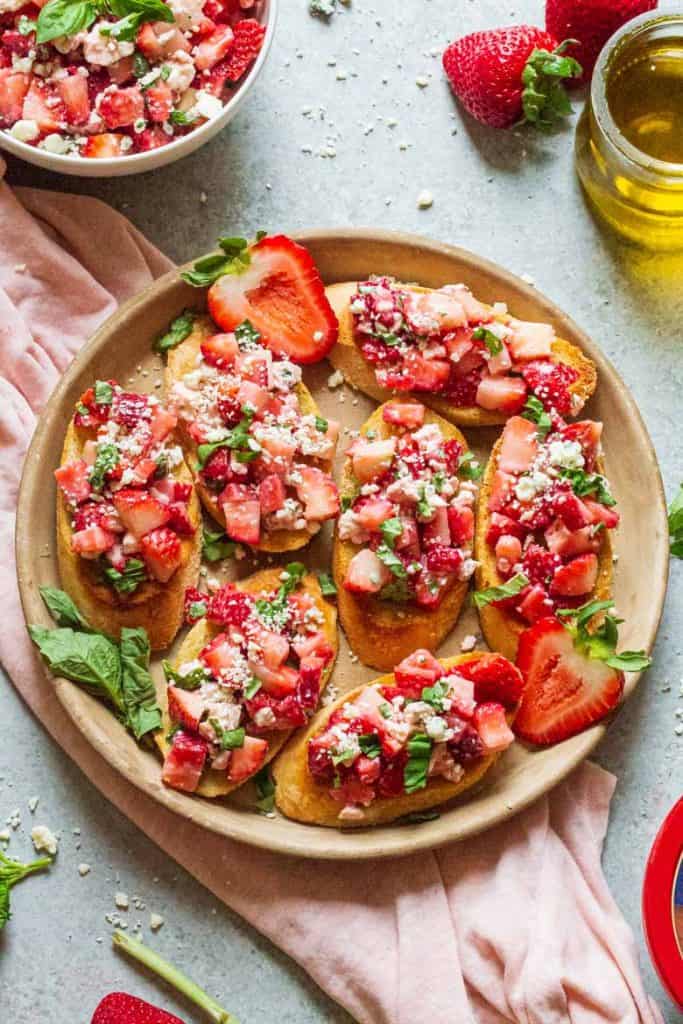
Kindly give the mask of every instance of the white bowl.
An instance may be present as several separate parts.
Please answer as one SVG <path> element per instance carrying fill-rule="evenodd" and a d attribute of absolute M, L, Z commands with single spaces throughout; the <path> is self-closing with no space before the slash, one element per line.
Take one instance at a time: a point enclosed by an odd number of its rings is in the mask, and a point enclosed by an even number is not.
<path fill-rule="evenodd" d="M 262 12 L 262 20 L 266 27 L 266 32 L 261 50 L 254 64 L 246 77 L 239 85 L 234 95 L 225 105 L 221 114 L 190 133 L 160 148 L 143 153 L 101 159 L 53 154 L 15 139 L 5 132 L 0 131 L 0 147 L 36 166 L 60 173 L 84 177 L 117 177 L 149 171 L 171 163 L 188 155 L 210 140 L 232 120 L 251 90 L 265 63 L 274 35 L 279 0 L 265 0 Z"/>

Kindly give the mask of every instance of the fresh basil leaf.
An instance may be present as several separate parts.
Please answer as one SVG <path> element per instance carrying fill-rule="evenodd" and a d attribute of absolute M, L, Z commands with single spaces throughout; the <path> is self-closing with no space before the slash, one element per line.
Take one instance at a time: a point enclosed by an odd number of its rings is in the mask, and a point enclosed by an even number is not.
<path fill-rule="evenodd" d="M 260 333 L 252 324 L 249 320 L 245 320 L 235 328 L 234 333 L 239 346 L 242 348 L 252 346 L 260 341 L 261 337 Z"/>
<path fill-rule="evenodd" d="M 467 451 L 459 459 L 458 474 L 462 479 L 476 481 L 482 477 L 484 470 L 472 452 Z"/>
<path fill-rule="evenodd" d="M 41 9 L 37 20 L 36 37 L 36 43 L 41 44 L 62 36 L 72 36 L 83 30 L 90 28 L 97 16 L 97 4 L 91 0 L 50 0 Z"/>
<path fill-rule="evenodd" d="M 386 520 L 381 524 L 380 529 L 382 535 L 387 546 L 393 550 L 396 541 L 401 535 L 403 531 L 403 526 L 401 520 L 397 516 Z"/>
<path fill-rule="evenodd" d="M 379 591 L 378 596 L 380 600 L 396 603 L 406 603 L 411 597 L 410 589 L 406 580 L 396 578 L 388 583 Z"/>
<path fill-rule="evenodd" d="M 160 727 L 162 720 L 161 710 L 157 702 L 154 684 L 149 671 L 150 646 L 146 630 L 141 627 L 135 628 L 123 627 L 121 631 L 120 644 L 120 654 L 122 670 L 122 690 L 127 726 L 138 741 L 144 736 Z"/>
<path fill-rule="evenodd" d="M 540 439 L 544 439 L 550 430 L 552 425 L 552 421 L 550 416 L 539 399 L 535 395 L 531 394 L 527 399 L 522 414 L 523 418 L 535 423 L 538 427 L 536 432 Z"/>
<path fill-rule="evenodd" d="M 359 736 L 358 741 L 360 749 L 365 756 L 372 759 L 380 757 L 381 751 L 381 744 L 378 736 L 373 733 L 367 733 Z"/>
<path fill-rule="evenodd" d="M 399 579 L 407 579 L 407 571 L 405 566 L 401 560 L 386 543 L 381 543 L 376 550 L 376 555 L 391 571 L 393 575 Z"/>
<path fill-rule="evenodd" d="M 147 580 L 147 574 L 145 565 L 142 560 L 135 558 L 129 558 L 123 571 L 118 570 L 112 566 L 109 566 L 104 569 L 104 577 L 119 593 L 126 594 L 133 593 L 141 584 Z"/>
<path fill-rule="evenodd" d="M 122 42 L 131 42 L 135 40 L 143 20 L 140 14 L 136 13 L 131 13 L 113 23 L 108 23 L 100 27 L 100 34 L 106 38 L 110 37 Z"/>
<path fill-rule="evenodd" d="M 107 381 L 97 380 L 94 387 L 94 400 L 96 405 L 109 405 L 112 403 L 114 391 L 112 386 Z"/>
<path fill-rule="evenodd" d="M 106 474 L 116 467 L 119 463 L 120 459 L 120 454 L 116 445 L 111 443 L 99 443 L 97 447 L 97 452 L 96 457 L 88 478 L 92 488 L 97 491 L 101 491 L 104 487 Z"/>
<path fill-rule="evenodd" d="M 337 595 L 337 588 L 331 575 L 327 573 L 319 573 L 318 578 L 321 592 L 324 597 L 332 597 Z"/>
<path fill-rule="evenodd" d="M 67 627 L 89 631 L 90 628 L 77 607 L 68 594 L 57 588 L 42 586 L 39 591 L 48 610 L 58 626 Z"/>
<path fill-rule="evenodd" d="M 235 542 L 229 539 L 222 530 L 212 531 L 204 527 L 202 537 L 202 555 L 205 560 L 209 562 L 215 562 L 227 558 L 233 558 L 237 546 Z"/>
<path fill-rule="evenodd" d="M 404 770 L 404 786 L 406 793 L 410 794 L 426 787 L 427 783 L 427 776 L 432 750 L 432 741 L 425 733 L 418 733 L 409 738 L 407 745 L 408 757 Z"/>
<path fill-rule="evenodd" d="M 162 666 L 167 684 L 171 684 L 181 689 L 189 691 L 193 691 L 197 689 L 210 678 L 210 673 L 206 667 L 202 666 L 198 666 L 187 673 L 182 674 L 178 671 L 174 669 L 168 661 L 164 659 Z"/>
<path fill-rule="evenodd" d="M 94 693 L 108 701 L 120 712 L 124 712 L 121 659 L 118 648 L 112 640 L 100 633 L 88 633 L 64 627 L 49 629 L 38 626 L 29 626 L 29 633 L 50 670 L 56 675 L 84 685 Z"/>
<path fill-rule="evenodd" d="M 472 335 L 473 339 L 483 341 L 490 355 L 494 356 L 503 351 L 503 345 L 501 339 L 492 331 L 484 327 L 479 327 L 474 330 Z"/>
<path fill-rule="evenodd" d="M 173 12 L 162 0 L 106 0 L 107 6 L 113 15 L 121 19 L 132 15 L 139 17 L 140 21 L 159 21 L 171 23 L 175 20 Z"/>
<path fill-rule="evenodd" d="M 171 350 L 187 338 L 192 333 L 196 315 L 192 310 L 186 309 L 182 314 L 172 321 L 166 332 L 158 337 L 154 343 L 154 350 L 161 353 Z"/>
<path fill-rule="evenodd" d="M 244 745 L 245 733 L 245 729 L 242 727 L 230 730 L 224 729 L 219 721 L 215 718 L 210 718 L 209 722 L 214 730 L 217 742 L 222 750 L 230 750 L 240 748 Z"/>
<path fill-rule="evenodd" d="M 257 694 L 263 685 L 259 679 L 252 675 L 250 679 L 244 687 L 243 691 L 246 699 L 251 699 Z"/>
<path fill-rule="evenodd" d="M 481 591 L 474 591 L 473 596 L 474 605 L 478 608 L 518 595 L 529 584 L 529 580 L 523 573 L 518 573 L 500 586 L 488 588 Z"/>
<path fill-rule="evenodd" d="M 272 812 L 274 808 L 275 784 L 271 776 L 269 767 L 265 766 L 254 776 L 254 780 L 259 798 L 256 804 L 257 808 L 264 814 L 268 814 Z"/>

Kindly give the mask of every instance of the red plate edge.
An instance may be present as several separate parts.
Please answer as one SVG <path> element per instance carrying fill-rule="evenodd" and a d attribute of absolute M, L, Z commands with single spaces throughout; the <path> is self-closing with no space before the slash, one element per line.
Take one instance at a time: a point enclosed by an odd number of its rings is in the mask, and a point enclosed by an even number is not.
<path fill-rule="evenodd" d="M 663 985 L 679 1008 L 683 1010 L 683 955 L 678 945 L 674 930 L 673 907 L 673 893 L 678 869 L 683 870 L 683 796 L 674 806 L 661 826 L 651 850 L 646 867 L 643 886 L 642 907 L 645 935 L 651 956 Z"/>

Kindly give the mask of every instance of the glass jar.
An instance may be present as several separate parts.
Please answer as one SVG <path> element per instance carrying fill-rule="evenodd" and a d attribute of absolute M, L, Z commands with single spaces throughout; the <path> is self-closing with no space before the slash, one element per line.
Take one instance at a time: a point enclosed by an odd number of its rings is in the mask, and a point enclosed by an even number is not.
<path fill-rule="evenodd" d="M 669 251 L 683 249 L 683 58 L 683 13 L 665 13 L 654 11 L 630 21 L 611 37 L 599 56 L 592 79 L 589 99 L 577 127 L 576 160 L 578 175 L 589 198 L 601 216 L 620 234 L 647 248 Z"/>

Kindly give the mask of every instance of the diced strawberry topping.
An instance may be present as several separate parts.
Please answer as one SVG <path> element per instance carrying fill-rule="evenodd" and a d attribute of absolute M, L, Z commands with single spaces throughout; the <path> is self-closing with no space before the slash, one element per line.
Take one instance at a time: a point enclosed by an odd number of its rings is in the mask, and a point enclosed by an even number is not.
<path fill-rule="evenodd" d="M 88 90 L 87 79 L 78 73 L 61 79 L 57 83 L 57 88 L 64 107 L 68 124 L 75 126 L 80 126 L 87 123 L 90 115 L 91 108 Z"/>
<path fill-rule="evenodd" d="M 152 413 L 147 396 L 142 394 L 125 392 L 115 394 L 112 406 L 112 420 L 130 429 L 135 429 L 141 420 L 146 421 L 151 420 Z"/>
<path fill-rule="evenodd" d="M 504 706 L 497 703 L 484 703 L 477 707 L 474 717 L 474 723 L 484 746 L 485 753 L 498 753 L 506 749 L 514 740 L 514 736 L 507 723 Z"/>
<path fill-rule="evenodd" d="M 228 778 L 231 783 L 240 783 L 259 771 L 265 762 L 268 750 L 268 741 L 252 736 L 245 736 L 243 746 L 232 750 L 227 770 Z"/>
<path fill-rule="evenodd" d="M 234 36 L 232 29 L 227 25 L 219 25 L 211 35 L 196 46 L 194 51 L 195 65 L 200 72 L 211 68 L 227 54 L 231 47 Z"/>
<path fill-rule="evenodd" d="M 525 382 L 518 377 L 497 376 L 495 377 L 483 377 L 478 386 L 476 396 L 476 404 L 489 411 L 499 412 L 509 415 L 518 413 L 524 406 L 528 392 Z"/>
<path fill-rule="evenodd" d="M 153 530 L 168 523 L 170 516 L 169 508 L 147 492 L 135 489 L 122 489 L 115 493 L 113 499 L 114 505 L 125 528 L 139 538 Z"/>
<path fill-rule="evenodd" d="M 286 495 L 286 489 L 281 477 L 275 474 L 269 474 L 260 481 L 258 491 L 261 510 L 262 514 L 266 515 L 277 511 L 284 506 Z"/>
<path fill-rule="evenodd" d="M 168 686 L 167 691 L 169 717 L 175 722 L 179 722 L 193 732 L 198 732 L 200 721 L 205 710 L 205 698 L 196 691 L 191 691 L 175 686 Z"/>
<path fill-rule="evenodd" d="M 98 159 L 109 159 L 123 155 L 123 141 L 126 136 L 115 133 L 103 133 L 95 135 L 88 136 L 81 150 L 81 155 L 87 158 Z"/>
<path fill-rule="evenodd" d="M 260 537 L 260 526 L 261 510 L 258 497 L 252 489 L 243 485 L 229 483 L 219 497 L 219 502 L 226 521 L 226 532 L 231 539 L 245 544 L 254 545 L 258 544 Z"/>
<path fill-rule="evenodd" d="M 56 470 L 54 475 L 58 485 L 69 502 L 75 505 L 87 500 L 93 491 L 89 481 L 90 467 L 82 458 L 67 463 Z"/>
<path fill-rule="evenodd" d="M 147 88 L 144 95 L 148 116 L 151 121 L 162 123 L 168 121 L 173 108 L 173 92 L 166 82 L 162 79 L 158 79 L 154 84 Z"/>
<path fill-rule="evenodd" d="M 458 665 L 456 669 L 457 673 L 474 683 L 474 697 L 477 703 L 497 702 L 511 709 L 520 700 L 524 684 L 521 672 L 507 659 L 496 653 L 484 653 L 478 657 Z"/>
<path fill-rule="evenodd" d="M 18 120 L 22 118 L 24 101 L 29 87 L 29 76 L 22 73 L 14 73 L 9 68 L 0 70 L 0 126 L 9 128 Z"/>
<path fill-rule="evenodd" d="M 110 532 L 116 533 L 123 532 L 123 526 L 113 505 L 105 502 L 91 502 L 79 506 L 73 513 L 72 525 L 75 532 L 83 530 L 90 526 L 99 526 Z"/>
<path fill-rule="evenodd" d="M 547 361 L 534 361 L 525 365 L 522 370 L 522 375 L 529 388 L 547 409 L 553 408 L 558 413 L 563 416 L 571 413 L 572 407 L 570 387 L 578 380 L 579 374 L 574 368 L 563 363 L 554 363 Z"/>
<path fill-rule="evenodd" d="M 498 464 L 501 470 L 508 473 L 522 473 L 528 470 L 538 453 L 537 425 L 521 417 L 516 416 L 509 419 L 506 424 L 503 432 Z"/>
<path fill-rule="evenodd" d="M 233 475 L 231 467 L 230 456 L 230 450 L 226 448 L 220 448 L 213 452 L 208 459 L 201 471 L 201 477 L 206 483 L 215 488 L 222 487 L 230 481 Z"/>
<path fill-rule="evenodd" d="M 594 553 L 579 555 L 568 563 L 558 568 L 553 577 L 550 587 L 551 594 L 569 597 L 579 597 L 590 593 L 593 589 L 597 580 L 598 568 L 598 559 Z"/>
<path fill-rule="evenodd" d="M 396 684 L 406 696 L 420 696 L 422 687 L 433 685 L 443 674 L 443 668 L 436 658 L 427 650 L 421 649 L 414 652 L 402 661 L 396 667 L 394 672 Z"/>
<path fill-rule="evenodd" d="M 360 593 L 376 593 L 391 580 L 392 576 L 391 572 L 371 549 L 363 548 L 353 556 L 343 583 L 344 587 L 351 592 Z"/>
<path fill-rule="evenodd" d="M 41 132 L 48 133 L 58 132 L 60 128 L 60 123 L 65 117 L 65 112 L 57 92 L 49 86 L 42 83 L 37 78 L 33 78 L 24 99 L 22 114 L 22 119 L 34 121 Z"/>
<path fill-rule="evenodd" d="M 252 614 L 254 606 L 251 596 L 235 588 L 233 584 L 226 584 L 213 594 L 209 601 L 207 616 L 211 621 L 230 626 L 241 628 Z"/>
<path fill-rule="evenodd" d="M 558 556 L 539 545 L 531 543 L 525 550 L 522 562 L 522 572 L 531 582 L 547 586 L 552 578 L 557 568 L 562 564 Z"/>
<path fill-rule="evenodd" d="M 533 623 L 546 616 L 553 613 L 554 605 L 552 600 L 549 596 L 545 587 L 540 584 L 536 584 L 525 589 L 522 596 L 522 600 L 517 604 L 517 610 L 521 616 L 526 622 Z"/>
<path fill-rule="evenodd" d="M 208 364 L 222 368 L 226 368 L 232 364 L 239 353 L 238 344 L 234 334 L 230 333 L 214 334 L 203 340 L 200 347 L 202 355 Z"/>
<path fill-rule="evenodd" d="M 163 583 L 167 582 L 180 565 L 182 558 L 181 542 L 177 534 L 167 527 L 162 526 L 143 536 L 140 541 L 140 546 L 144 561 L 155 579 Z"/>
<path fill-rule="evenodd" d="M 336 516 L 340 509 L 338 489 L 328 474 L 316 467 L 305 466 L 300 469 L 301 482 L 296 485 L 297 493 L 300 499 L 304 504 L 304 515 L 307 520 L 318 522 L 323 521 Z"/>
<path fill-rule="evenodd" d="M 209 601 L 208 596 L 194 587 L 186 588 L 184 600 L 184 620 L 187 625 L 193 625 L 204 617 L 205 611 L 208 607 Z"/>
<path fill-rule="evenodd" d="M 393 425 L 402 426 L 408 429 L 413 429 L 418 428 L 423 424 L 425 415 L 425 407 L 419 403 L 415 403 L 395 401 L 386 403 L 383 408 L 382 413 L 384 421 Z"/>
<path fill-rule="evenodd" d="M 448 573 L 456 573 L 462 564 L 463 560 L 463 556 L 461 552 L 458 548 L 445 546 L 441 544 L 436 544 L 427 552 L 427 566 L 430 571 L 437 573 L 445 572 Z"/>
<path fill-rule="evenodd" d="M 469 544 L 473 538 L 474 532 L 474 514 L 470 506 L 463 505 L 461 506 L 449 506 L 447 512 L 447 519 L 451 543 L 458 548 Z"/>
<path fill-rule="evenodd" d="M 200 736 L 192 736 L 181 730 L 174 735 L 172 744 L 165 757 L 162 773 L 162 780 L 167 786 L 188 792 L 195 792 L 198 786 L 208 753 L 208 745 Z"/>
<path fill-rule="evenodd" d="M 97 525 L 92 525 L 73 533 L 71 539 L 71 547 L 74 552 L 84 558 L 95 558 L 110 549 L 116 540 L 116 536 Z"/>
<path fill-rule="evenodd" d="M 107 128 L 112 129 L 133 125 L 135 121 L 144 119 L 145 109 L 143 94 L 137 85 L 124 88 L 114 87 L 102 94 L 99 106 L 99 113 L 104 120 Z"/>

